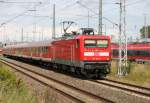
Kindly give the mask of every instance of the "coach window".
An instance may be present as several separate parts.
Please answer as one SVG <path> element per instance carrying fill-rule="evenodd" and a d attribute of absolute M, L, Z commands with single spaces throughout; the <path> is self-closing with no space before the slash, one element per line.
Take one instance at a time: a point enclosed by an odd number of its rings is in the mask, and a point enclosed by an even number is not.
<path fill-rule="evenodd" d="M 44 54 L 44 47 L 42 47 L 42 51 Z"/>
<path fill-rule="evenodd" d="M 41 47 L 42 49 L 42 53 L 44 53 L 44 49 L 45 48 Z"/>
<path fill-rule="evenodd" d="M 36 54 L 36 48 L 34 48 L 34 54 Z"/>
<path fill-rule="evenodd" d="M 46 47 L 46 53 L 48 53 L 48 47 Z"/>
<path fill-rule="evenodd" d="M 35 50 L 36 48 L 36 55 L 38 52 L 38 48 L 36 46 Z"/>
<path fill-rule="evenodd" d="M 45 47 L 43 47 L 43 53 L 45 53 Z"/>
<path fill-rule="evenodd" d="M 45 53 L 45 47 L 43 47 L 43 53 Z"/>
<path fill-rule="evenodd" d="M 146 55 L 143 56 L 149 56 L 149 51 L 148 50 L 144 50 L 144 54 Z"/>
<path fill-rule="evenodd" d="M 35 48 L 33 48 L 33 52 L 35 55 Z"/>
<path fill-rule="evenodd" d="M 36 55 L 36 48 L 34 48 L 34 52 Z"/>
<path fill-rule="evenodd" d="M 33 48 L 31 48 L 31 53 L 33 53 Z"/>
<path fill-rule="evenodd" d="M 141 51 L 139 51 L 139 56 L 143 56 L 143 52 Z"/>
<path fill-rule="evenodd" d="M 147 51 L 143 50 L 143 55 L 146 56 L 147 56 Z"/>
<path fill-rule="evenodd" d="M 97 40 L 97 46 L 103 48 L 109 47 L 108 46 L 108 40 Z"/>
<path fill-rule="evenodd" d="M 129 50 L 127 52 L 128 56 L 132 55 L 131 54 Z"/>
<path fill-rule="evenodd" d="M 118 54 L 118 50 L 113 50 L 113 54 L 114 56 L 118 56 L 119 52 Z"/>
<path fill-rule="evenodd" d="M 41 47 L 39 47 L 39 55 L 41 52 Z"/>
<path fill-rule="evenodd" d="M 129 50 L 129 56 L 135 56 L 136 55 L 136 51 L 132 50 Z"/>
<path fill-rule="evenodd" d="M 40 51 L 41 54 L 42 52 L 42 47 L 39 47 Z"/>
<path fill-rule="evenodd" d="M 46 54 L 46 47 L 44 47 L 44 51 Z"/>
<path fill-rule="evenodd" d="M 143 50 L 142 51 L 142 56 L 147 56 L 147 51 Z"/>
<path fill-rule="evenodd" d="M 46 53 L 46 47 L 44 47 L 44 53 Z"/>
<path fill-rule="evenodd" d="M 34 53 L 36 54 L 36 46 L 34 49 Z"/>
<path fill-rule="evenodd" d="M 147 56 L 149 56 L 149 51 L 147 49 Z"/>
<path fill-rule="evenodd" d="M 48 51 L 48 47 L 46 47 L 46 54 Z"/>
<path fill-rule="evenodd" d="M 44 47 L 44 53 L 46 53 L 46 47 Z"/>
<path fill-rule="evenodd" d="M 42 53 L 42 47 L 40 47 L 40 53 Z"/>
<path fill-rule="evenodd" d="M 34 55 L 34 48 L 32 48 L 32 52 Z"/>
<path fill-rule="evenodd" d="M 135 56 L 139 53 L 135 50 L 130 50 L 129 52 L 129 56 Z"/>
<path fill-rule="evenodd" d="M 32 47 L 31 49 L 31 54 L 32 52 Z"/>
<path fill-rule="evenodd" d="M 131 56 L 133 55 L 133 52 L 130 50 L 128 50 L 128 55 Z"/>
<path fill-rule="evenodd" d="M 79 45 L 79 40 L 77 38 L 76 43 L 76 48 L 78 48 L 80 44 Z"/>
<path fill-rule="evenodd" d="M 35 53 L 35 48 L 33 46 L 33 53 Z"/>
<path fill-rule="evenodd" d="M 134 56 L 138 56 L 139 55 L 139 51 L 137 50 L 135 50 L 135 52 Z"/>
<path fill-rule="evenodd" d="M 45 47 L 46 52 L 45 50 L 46 54 L 47 52 L 47 47 Z"/>
<path fill-rule="evenodd" d="M 41 47 L 41 53 L 43 53 L 43 47 Z"/>
<path fill-rule="evenodd" d="M 36 54 L 40 53 L 39 52 L 39 48 L 37 46 L 36 50 Z"/>
<path fill-rule="evenodd" d="M 32 50 L 30 47 L 29 50 L 30 55 Z"/>
<path fill-rule="evenodd" d="M 148 56 L 150 56 L 150 50 L 148 50 Z"/>
<path fill-rule="evenodd" d="M 40 47 L 40 53 L 42 53 L 42 47 Z"/>

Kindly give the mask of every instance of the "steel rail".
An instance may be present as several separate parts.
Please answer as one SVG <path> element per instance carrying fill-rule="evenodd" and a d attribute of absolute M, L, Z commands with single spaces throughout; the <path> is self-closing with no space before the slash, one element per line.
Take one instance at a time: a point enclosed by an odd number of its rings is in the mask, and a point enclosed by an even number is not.
<path fill-rule="evenodd" d="M 113 80 L 105 78 L 104 80 L 108 81 L 119 84 L 129 86 L 136 88 L 142 89 L 145 90 L 150 91 L 150 88 L 145 87 L 136 85 L 123 82 Z"/>
<path fill-rule="evenodd" d="M 95 100 L 99 100 L 100 102 L 109 103 L 114 103 L 113 101 L 109 100 L 106 99 L 91 93 L 80 89 L 76 87 L 71 86 L 68 84 L 66 84 L 62 82 L 49 77 L 39 73 L 35 71 L 31 70 L 26 67 L 21 66 L 14 63 L 8 61 L 1 58 L 1 59 L 0 61 L 5 64 L 15 69 L 17 68 L 13 67 L 16 66 L 20 68 L 24 69 L 28 71 L 41 76 L 47 79 L 62 85 L 75 91 L 81 93 L 81 94 L 86 96 L 89 97 L 90 97 Z M 32 78 L 37 81 L 50 87 L 56 90 L 60 93 L 66 95 L 68 97 L 73 99 L 74 100 L 79 101 L 77 102 L 81 103 L 85 102 L 85 100 L 81 100 L 78 98 L 66 93 L 63 92 L 65 91 L 62 91 L 56 88 L 51 86 L 46 83 L 43 83 L 43 81 L 41 81 L 32 76 L 25 73 L 24 72 L 17 69 L 17 72 L 18 71 L 30 77 L 31 78 Z"/>
<path fill-rule="evenodd" d="M 115 88 L 129 92 L 130 92 L 140 95 L 138 96 L 143 96 L 150 99 L 150 89 L 148 88 L 138 86 L 126 83 L 118 82 L 120 81 L 115 81 L 107 79 L 103 79 L 105 80 L 90 80 L 93 82 L 97 84 L 100 84 L 114 88 Z"/>

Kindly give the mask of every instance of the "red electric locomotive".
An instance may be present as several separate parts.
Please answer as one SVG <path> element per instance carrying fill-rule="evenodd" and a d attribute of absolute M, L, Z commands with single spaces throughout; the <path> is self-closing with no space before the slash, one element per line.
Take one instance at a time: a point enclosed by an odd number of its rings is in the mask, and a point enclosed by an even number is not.
<path fill-rule="evenodd" d="M 28 59 L 33 60 L 37 62 L 43 62 L 48 64 L 56 68 L 60 69 L 67 70 L 78 73 L 79 74 L 83 74 L 88 77 L 93 77 L 106 76 L 106 74 L 110 72 L 111 56 L 111 52 L 110 37 L 106 36 L 102 36 L 94 35 L 94 31 L 88 31 L 83 29 L 83 34 L 66 34 L 61 38 L 46 42 L 28 43 L 15 45 L 13 46 L 6 46 L 4 50 L 4 55 L 7 56 L 11 56 L 19 58 Z"/>

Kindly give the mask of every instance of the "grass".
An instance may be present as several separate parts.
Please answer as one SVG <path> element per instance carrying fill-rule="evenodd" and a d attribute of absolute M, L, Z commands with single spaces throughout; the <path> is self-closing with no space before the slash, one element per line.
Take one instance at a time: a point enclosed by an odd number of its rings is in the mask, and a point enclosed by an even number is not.
<path fill-rule="evenodd" d="M 29 88 L 27 88 L 21 79 L 17 79 L 15 75 L 9 71 L 6 67 L 1 64 L 0 65 L 0 103 L 37 103 L 37 99 L 36 98 L 33 94 L 33 93 L 30 92 Z"/>
<path fill-rule="evenodd" d="M 130 72 L 128 75 L 122 77 L 118 77 L 117 72 L 117 62 L 113 61 L 112 64 L 112 71 L 110 75 L 108 75 L 108 78 L 115 80 L 116 80 L 124 82 L 133 84 L 146 87 L 150 88 L 150 64 L 138 64 L 134 62 L 131 63 Z"/>

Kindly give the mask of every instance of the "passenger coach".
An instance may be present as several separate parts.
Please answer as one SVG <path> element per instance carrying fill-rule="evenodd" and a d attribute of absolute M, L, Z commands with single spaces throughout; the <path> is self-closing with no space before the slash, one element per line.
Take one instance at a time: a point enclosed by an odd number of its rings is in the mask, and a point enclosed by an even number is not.
<path fill-rule="evenodd" d="M 150 61 L 150 43 L 129 43 L 127 46 L 128 61 L 129 60 L 131 61 L 144 62 L 142 63 Z M 112 58 L 114 59 L 118 59 L 119 52 L 119 48 L 118 44 L 111 44 L 112 54 Z"/>

